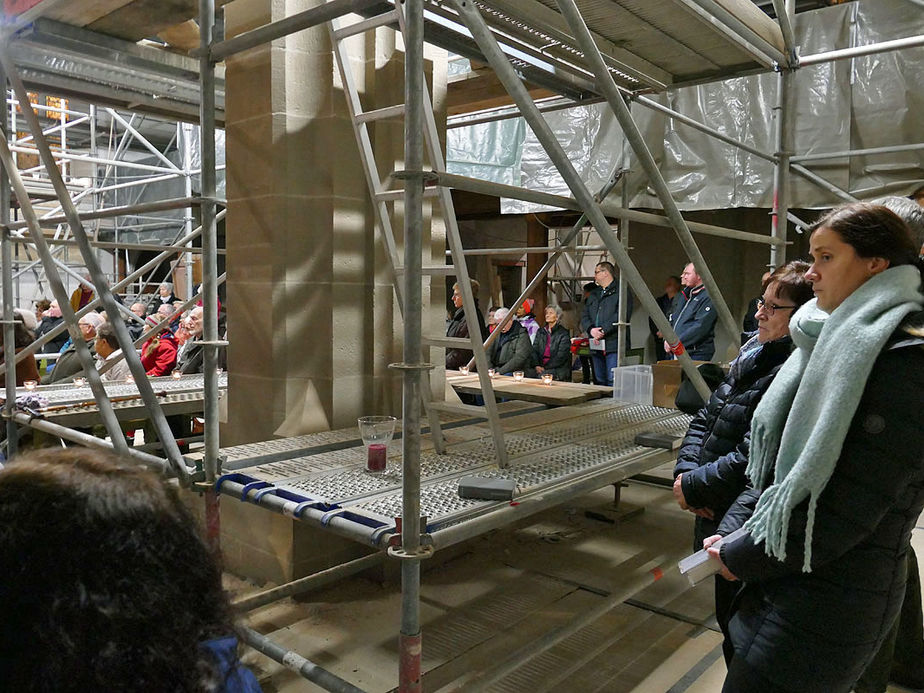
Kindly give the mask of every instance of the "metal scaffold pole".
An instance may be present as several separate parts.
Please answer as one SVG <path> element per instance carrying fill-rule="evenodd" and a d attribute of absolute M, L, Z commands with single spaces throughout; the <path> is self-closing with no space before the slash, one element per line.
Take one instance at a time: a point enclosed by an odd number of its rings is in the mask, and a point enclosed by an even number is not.
<path fill-rule="evenodd" d="M 222 345 L 219 341 L 218 328 L 217 259 L 216 182 L 215 116 L 215 65 L 209 55 L 215 23 L 215 0 L 199 0 L 200 58 L 200 83 L 201 91 L 200 114 L 202 250 L 204 339 L 203 344 L 205 473 L 206 533 L 209 544 L 216 553 L 220 550 L 219 496 L 214 487 L 219 471 L 218 376 L 217 372 L 218 352 Z"/>
<path fill-rule="evenodd" d="M 794 71 L 784 68 L 779 74 L 778 82 L 779 98 L 778 106 L 777 161 L 774 173 L 774 207 L 772 215 L 772 236 L 782 241 L 787 240 L 788 214 L 790 202 L 790 158 L 793 154 L 794 142 L 794 135 L 792 117 L 794 106 Z M 770 245 L 770 266 L 771 270 L 783 265 L 786 261 L 786 246 L 782 244 Z"/>
<path fill-rule="evenodd" d="M 405 183 L 404 208 L 404 346 L 402 424 L 402 513 L 401 546 L 389 552 L 401 559 L 402 593 L 401 624 L 399 642 L 399 692 L 404 693 L 418 693 L 421 689 L 420 561 L 423 556 L 420 539 L 420 449 L 421 377 L 427 365 L 421 363 L 422 343 L 422 258 L 424 125 L 423 120 L 424 61 L 423 56 L 423 0 L 407 0 L 405 8 L 405 165 L 409 175 Z"/>
<path fill-rule="evenodd" d="M 0 232 L 0 264 L 2 264 L 2 307 L 3 355 L 5 371 L 5 400 L 3 411 L 6 422 L 7 459 L 15 454 L 17 445 L 17 429 L 12 417 L 15 407 L 16 390 L 15 345 L 15 328 L 13 320 L 14 292 L 12 277 L 12 244 L 10 240 L 10 230 L 6 226 L 10 220 L 11 197 L 9 177 L 5 171 L 0 176 L 0 221 L 4 226 Z M 9 132 L 8 109 L 4 98 L 2 119 L 0 123 L 3 133 Z M 6 75 L 0 67 L 0 87 L 5 97 L 6 91 Z"/>

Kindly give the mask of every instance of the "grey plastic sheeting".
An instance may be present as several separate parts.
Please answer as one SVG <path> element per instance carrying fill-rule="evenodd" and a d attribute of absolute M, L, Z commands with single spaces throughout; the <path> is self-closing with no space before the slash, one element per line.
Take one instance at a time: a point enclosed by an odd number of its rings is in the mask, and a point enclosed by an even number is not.
<path fill-rule="evenodd" d="M 797 70 L 795 80 L 795 152 L 801 155 L 924 142 L 924 47 L 820 64 Z M 772 206 L 774 164 L 720 141 L 635 102 L 631 111 L 680 208 L 685 210 Z M 449 172 L 566 195 L 570 191 L 522 118 L 450 129 L 446 148 Z M 733 138 L 769 153 L 774 152 L 779 75 L 767 73 L 672 90 L 650 97 Z M 865 0 L 796 15 L 795 27 L 800 56 L 924 33 L 924 10 L 912 0 Z M 544 116 L 591 192 L 600 188 L 615 165 L 625 165 L 625 138 L 609 107 L 604 103 L 548 113 Z M 860 199 L 888 193 L 907 194 L 924 182 L 924 151 L 807 162 L 807 167 Z M 791 207 L 826 207 L 841 200 L 793 173 Z M 632 206 L 661 207 L 631 152 L 627 181 Z M 503 213 L 524 213 L 548 208 L 505 198 L 500 206 Z"/>

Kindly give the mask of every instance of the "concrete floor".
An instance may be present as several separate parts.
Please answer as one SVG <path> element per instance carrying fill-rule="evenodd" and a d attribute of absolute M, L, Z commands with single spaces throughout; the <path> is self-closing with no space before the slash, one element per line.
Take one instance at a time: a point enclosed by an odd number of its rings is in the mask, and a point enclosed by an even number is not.
<path fill-rule="evenodd" d="M 536 651 L 535 640 L 597 609 L 655 566 L 688 553 L 692 539 L 693 516 L 678 509 L 668 489 L 631 482 L 623 489 L 620 510 L 614 510 L 611 486 L 539 515 L 522 524 L 492 533 L 445 552 L 425 565 L 421 591 L 424 691 L 443 693 L 474 690 L 539 693 L 543 691 L 700 693 L 720 691 L 726 670 L 712 613 L 712 582 L 707 580 L 693 589 L 674 567 L 627 602 L 620 603 L 600 617 L 506 674 L 497 668 L 519 651 Z M 356 577 L 297 601 L 287 600 L 253 611 L 248 620 L 252 627 L 370 693 L 397 689 L 397 636 L 400 625 L 400 590 L 394 581 Z M 321 689 L 258 653 L 247 651 L 245 661 L 257 675 L 265 693 L 291 693 Z M 228 585 L 236 597 L 261 589 L 229 577 Z M 912 538 L 920 556 L 924 556 L 924 520 Z M 668 467 L 659 469 L 660 475 L 671 474 Z"/>

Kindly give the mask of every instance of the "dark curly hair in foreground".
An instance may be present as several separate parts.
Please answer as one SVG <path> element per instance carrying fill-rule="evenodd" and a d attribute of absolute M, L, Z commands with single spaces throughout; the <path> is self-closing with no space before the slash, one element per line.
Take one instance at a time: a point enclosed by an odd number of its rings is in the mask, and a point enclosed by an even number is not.
<path fill-rule="evenodd" d="M 219 690 L 224 685 L 212 656 L 198 645 L 204 640 L 233 634 L 229 604 L 221 584 L 221 572 L 197 532 L 197 524 L 172 489 L 151 473 L 100 451 L 76 448 L 41 451 L 19 457 L 0 473 L 0 687 L 11 692 L 123 691 L 194 692 Z"/>

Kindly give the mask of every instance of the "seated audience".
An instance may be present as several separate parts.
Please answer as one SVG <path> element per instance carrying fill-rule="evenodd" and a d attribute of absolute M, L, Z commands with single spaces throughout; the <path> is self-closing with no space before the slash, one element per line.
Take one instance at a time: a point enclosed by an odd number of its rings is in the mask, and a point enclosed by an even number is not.
<path fill-rule="evenodd" d="M 42 378 L 42 384 L 50 384 L 68 379 L 78 374 L 83 370 L 76 352 L 76 346 L 69 339 L 57 360 L 50 374 Z M 104 322 L 99 313 L 91 312 L 78 319 L 78 325 L 82 337 L 91 349 L 99 327 Z"/>
<path fill-rule="evenodd" d="M 545 308 L 545 317 L 546 325 L 538 329 L 533 340 L 534 359 L 539 365 L 533 367 L 532 378 L 547 372 L 553 374 L 553 379 L 566 382 L 572 382 L 572 355 L 570 349 L 570 335 L 568 331 L 561 323 L 562 309 L 556 305 L 550 305 Z"/>
<path fill-rule="evenodd" d="M 148 306 L 148 314 L 155 314 L 162 305 L 168 305 L 172 307 L 173 302 L 178 299 L 173 292 L 173 283 L 165 281 L 160 284 L 157 294 L 150 302 Z"/>
<path fill-rule="evenodd" d="M 131 375 L 129 367 L 124 358 L 113 326 L 109 322 L 104 322 L 97 329 L 97 336 L 93 346 L 97 356 L 97 370 L 102 370 L 104 366 L 108 366 L 101 376 L 103 381 L 123 381 Z"/>
<path fill-rule="evenodd" d="M 73 310 L 75 312 L 84 307 L 95 297 L 94 288 L 91 275 L 85 270 L 79 274 L 83 281 L 79 282 L 77 287 L 72 293 L 70 299 L 70 303 Z"/>
<path fill-rule="evenodd" d="M 0 471 L 0 565 L 6 566 L 0 592 L 0 679 L 4 690 L 40 693 L 159 693 L 170 690 L 197 693 L 260 693 L 254 675 L 239 662 L 233 618 L 218 565 L 197 531 L 196 522 L 172 488 L 152 473 L 104 452 L 83 448 L 46 449 L 16 458 Z"/>
<path fill-rule="evenodd" d="M 515 319 L 511 319 L 501 329 L 501 334 L 487 347 L 487 355 L 489 367 L 494 368 L 498 374 L 509 375 L 516 371 L 526 371 L 533 357 L 532 347 L 525 328 Z M 494 315 L 498 325 L 507 317 L 510 311 L 506 308 L 499 308 Z"/>
<path fill-rule="evenodd" d="M 147 375 L 151 377 L 156 377 L 168 375 L 173 371 L 176 364 L 178 346 L 172 333 L 167 329 L 149 338 L 141 348 L 141 361 Z M 147 320 L 149 326 L 155 326 L 159 321 L 150 315 Z"/>
<path fill-rule="evenodd" d="M 203 373 L 203 353 L 201 344 L 203 329 L 203 309 L 200 305 L 191 310 L 185 322 L 185 328 L 188 338 L 178 351 L 177 356 L 176 369 L 184 374 L 197 373 Z"/>
<path fill-rule="evenodd" d="M 132 338 L 133 342 L 141 337 L 145 327 L 144 322 L 140 322 L 133 320 L 127 320 L 126 323 L 128 327 L 129 334 Z M 134 302 L 130 308 L 131 312 L 142 321 L 146 318 L 146 305 L 139 302 Z"/>
<path fill-rule="evenodd" d="M 34 341 L 34 334 L 26 327 L 27 318 L 20 309 L 14 309 L 14 342 L 16 354 Z M 16 364 L 16 386 L 22 386 L 27 380 L 40 381 L 36 362 L 34 358 L 30 356 Z M 3 351 L 4 339 L 4 330 L 0 328 L 0 386 L 5 386 L 6 380 L 5 364 Z"/>
<path fill-rule="evenodd" d="M 63 322 L 63 317 L 57 300 L 52 300 L 48 308 L 43 314 L 42 319 L 36 330 L 36 338 L 41 337 Z M 40 349 L 41 353 L 51 353 L 60 352 L 69 338 L 68 331 L 64 330 Z"/>
<path fill-rule="evenodd" d="M 532 311 L 535 304 L 535 300 L 527 297 L 516 310 L 516 319 L 527 331 L 530 341 L 532 341 L 540 326 L 535 317 Z"/>

